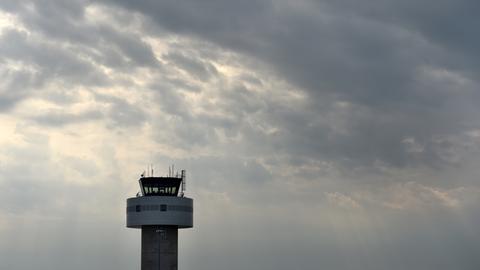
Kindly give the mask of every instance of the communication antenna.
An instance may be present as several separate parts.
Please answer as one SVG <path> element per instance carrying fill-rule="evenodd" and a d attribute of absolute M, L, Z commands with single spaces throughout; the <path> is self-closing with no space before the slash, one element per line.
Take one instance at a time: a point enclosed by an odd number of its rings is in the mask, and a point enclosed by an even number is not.
<path fill-rule="evenodd" d="M 182 198 L 184 194 L 186 189 L 186 170 L 181 170 L 182 186 Z"/>

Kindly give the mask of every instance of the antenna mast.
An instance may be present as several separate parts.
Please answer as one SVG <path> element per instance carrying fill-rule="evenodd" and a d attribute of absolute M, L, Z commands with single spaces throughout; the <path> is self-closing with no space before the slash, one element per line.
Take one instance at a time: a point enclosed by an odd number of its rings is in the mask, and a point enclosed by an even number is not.
<path fill-rule="evenodd" d="M 186 188 L 186 170 L 181 170 L 182 186 L 182 188 L 181 192 L 183 198 Z"/>

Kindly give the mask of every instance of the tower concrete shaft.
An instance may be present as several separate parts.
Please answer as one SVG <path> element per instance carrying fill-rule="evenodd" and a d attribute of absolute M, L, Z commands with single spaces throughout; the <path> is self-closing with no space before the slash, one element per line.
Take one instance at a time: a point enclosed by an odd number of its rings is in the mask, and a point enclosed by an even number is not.
<path fill-rule="evenodd" d="M 161 226 L 152 225 L 148 226 L 142 226 L 141 247 L 141 270 L 177 270 L 178 258 L 178 228 L 174 226 Z"/>

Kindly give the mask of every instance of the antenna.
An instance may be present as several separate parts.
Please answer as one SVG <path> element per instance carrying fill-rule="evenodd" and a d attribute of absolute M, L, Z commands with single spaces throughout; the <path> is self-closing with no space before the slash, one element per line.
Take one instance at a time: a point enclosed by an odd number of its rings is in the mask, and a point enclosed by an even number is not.
<path fill-rule="evenodd" d="M 181 170 L 182 186 L 182 198 L 184 194 L 186 189 L 186 170 Z"/>

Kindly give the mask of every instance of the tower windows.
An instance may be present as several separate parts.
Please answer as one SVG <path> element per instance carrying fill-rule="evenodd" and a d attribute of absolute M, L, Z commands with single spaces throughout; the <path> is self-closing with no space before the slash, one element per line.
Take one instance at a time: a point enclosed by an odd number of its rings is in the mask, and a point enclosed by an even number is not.
<path fill-rule="evenodd" d="M 127 208 L 127 212 L 133 212 L 154 211 L 163 211 L 161 212 L 170 211 L 189 212 L 193 212 L 193 208 L 191 206 L 181 205 L 173 205 L 159 204 L 161 205 L 155 204 L 151 204 L 153 205 L 140 205 L 128 206 Z"/>
<path fill-rule="evenodd" d="M 147 178 L 140 178 L 140 185 L 142 189 L 144 196 L 178 196 L 178 192 L 183 178 L 169 177 L 149 177 Z"/>

